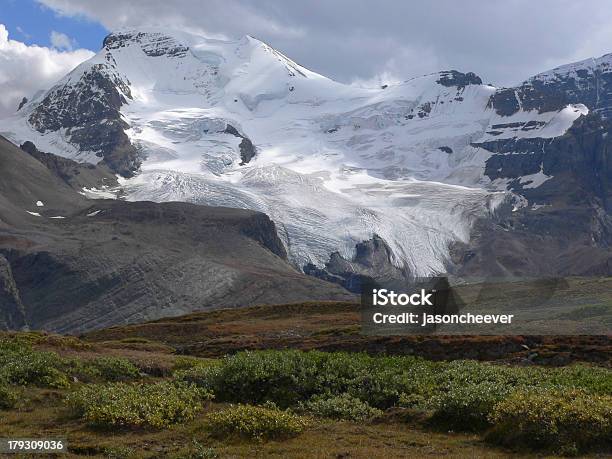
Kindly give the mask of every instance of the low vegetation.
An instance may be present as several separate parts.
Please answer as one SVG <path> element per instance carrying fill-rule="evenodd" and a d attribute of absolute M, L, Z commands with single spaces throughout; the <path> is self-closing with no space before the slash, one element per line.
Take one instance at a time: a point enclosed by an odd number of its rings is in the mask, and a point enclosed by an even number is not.
<path fill-rule="evenodd" d="M 331 396 L 315 396 L 306 402 L 299 404 L 300 410 L 317 417 L 328 418 L 340 420 L 362 421 L 382 415 L 383 411 L 372 407 L 368 403 L 363 401 L 348 394 L 342 394 Z"/>
<path fill-rule="evenodd" d="M 207 415 L 207 426 L 211 433 L 216 437 L 236 436 L 253 440 L 275 440 L 293 437 L 301 433 L 308 425 L 307 419 L 287 411 L 281 410 L 273 406 L 260 406 L 238 405 Z"/>
<path fill-rule="evenodd" d="M 61 358 L 54 352 L 35 351 L 28 342 L 7 340 L 0 340 L 0 380 L 4 380 L 11 384 L 25 386 L 31 385 L 54 388 L 64 388 L 70 386 L 66 371 L 69 365 L 67 361 Z"/>
<path fill-rule="evenodd" d="M 81 372 L 84 378 L 90 378 L 95 380 L 112 381 L 124 381 L 136 379 L 140 377 L 140 371 L 135 365 L 125 358 L 111 357 L 100 357 L 84 362 L 76 361 L 77 372 Z"/>
<path fill-rule="evenodd" d="M 600 433 L 590 437 L 591 441 L 569 441 L 577 451 L 607 446 L 604 441 L 609 433 L 610 409 L 595 410 L 594 406 L 611 406 L 612 386 L 612 372 L 606 369 L 581 366 L 561 368 L 519 367 L 493 365 L 471 361 L 431 362 L 412 357 L 372 357 L 364 354 L 287 351 L 240 352 L 222 359 L 218 365 L 193 366 L 188 370 L 176 372 L 176 377 L 212 391 L 221 401 L 254 404 L 273 403 L 283 408 L 297 409 L 317 417 L 360 421 L 380 415 L 387 408 L 404 407 L 421 413 L 429 426 L 447 430 L 484 432 L 493 427 L 496 434 L 486 437 L 492 442 L 511 446 L 508 434 L 519 435 L 520 431 L 514 432 L 507 418 L 513 411 L 512 405 L 526 397 L 541 397 L 534 390 L 547 390 L 547 401 L 556 400 L 557 404 L 535 403 L 530 416 L 525 416 L 526 436 L 533 439 L 527 444 L 536 449 L 568 450 L 562 441 L 537 440 L 555 438 L 549 431 L 552 425 L 558 437 L 573 438 L 568 432 L 587 430 Z M 563 411 L 569 413 L 575 422 L 568 424 L 554 417 Z M 570 409 L 562 408 L 571 404 L 563 398 L 577 393 L 583 394 Z M 586 402 L 591 399 L 600 401 L 591 405 Z"/>
<path fill-rule="evenodd" d="M 67 403 L 74 411 L 76 415 L 94 427 L 114 428 L 129 427 L 133 428 L 144 427 L 163 428 L 176 423 L 193 419 L 202 408 L 204 401 L 212 399 L 212 395 L 192 385 L 180 384 L 169 382 L 160 382 L 151 384 L 140 383 L 136 384 L 118 383 L 84 386 L 67 398 Z"/>
<path fill-rule="evenodd" d="M 53 433 L 78 432 L 70 441 L 73 453 L 109 457 L 225 457 L 224 451 L 233 456 L 260 454 L 244 444 L 264 448 L 268 441 L 294 445 L 287 456 L 301 457 L 308 442 L 318 441 L 322 452 L 332 443 L 329 431 L 339 432 L 336 438 L 350 438 L 350 448 L 376 444 L 367 453 L 374 458 L 387 433 L 393 431 L 393 438 L 420 430 L 425 446 L 470 438 L 470 448 L 478 447 L 482 457 L 501 451 L 524 450 L 557 454 L 606 453 L 612 446 L 612 371 L 606 368 L 581 365 L 553 368 L 488 364 L 474 361 L 434 362 L 411 356 L 372 356 L 362 353 L 285 350 L 245 351 L 218 359 L 168 355 L 167 350 L 146 352 L 129 346 L 121 350 L 115 341 L 107 351 L 79 344 L 79 339 L 18 334 L 0 339 L 0 409 L 7 422 L 0 429 L 0 436 L 38 436 L 40 429 L 54 428 Z M 145 438 L 165 438 L 164 453 L 141 453 L 139 446 Z M 167 370 L 148 373 L 140 363 L 149 361 L 154 368 L 158 358 Z M 103 443 L 110 430 L 114 438 L 133 439 L 124 443 Z M 412 440 L 415 455 L 430 453 L 417 440 Z M 94 446 L 78 444 L 81 438 L 95 437 Z M 372 438 L 362 438 L 365 432 L 371 432 Z M 397 455 L 404 454 L 398 442 Z M 440 454 L 449 452 L 440 446 Z M 38 425 L 35 416 L 43 417 Z"/>
<path fill-rule="evenodd" d="M 533 388 L 527 391 L 516 391 L 493 407 L 489 417 L 493 427 L 487 436 L 489 441 L 508 446 L 522 445 L 526 449 L 552 449 L 565 454 L 577 454 L 594 445 L 603 445 L 612 446 L 612 396 L 590 394 L 582 390 L 569 390 Z"/>
<path fill-rule="evenodd" d="M 17 391 L 6 383 L 0 381 L 0 410 L 12 408 L 16 406 L 18 400 L 18 396 Z"/>

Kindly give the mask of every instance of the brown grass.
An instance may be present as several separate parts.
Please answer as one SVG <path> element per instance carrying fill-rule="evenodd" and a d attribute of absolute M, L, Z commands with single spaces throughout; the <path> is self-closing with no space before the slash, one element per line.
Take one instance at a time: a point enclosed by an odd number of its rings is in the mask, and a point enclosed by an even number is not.
<path fill-rule="evenodd" d="M 365 336 L 360 334 L 360 308 L 358 304 L 334 302 L 321 302 L 284 305 L 273 305 L 195 313 L 177 318 L 168 318 L 146 323 L 112 328 L 93 332 L 83 337 L 87 342 L 96 343 L 120 342 L 133 336 L 165 344 L 181 353 L 206 357 L 216 357 L 246 349 L 280 349 L 293 348 L 307 350 L 343 351 L 394 354 L 412 354 L 435 360 L 469 359 L 502 361 L 514 363 L 525 361 L 529 355 L 537 355 L 536 364 L 564 365 L 576 361 L 587 361 L 610 367 L 612 355 L 612 340 L 605 336 L 540 336 L 420 336 L 386 337 Z"/>

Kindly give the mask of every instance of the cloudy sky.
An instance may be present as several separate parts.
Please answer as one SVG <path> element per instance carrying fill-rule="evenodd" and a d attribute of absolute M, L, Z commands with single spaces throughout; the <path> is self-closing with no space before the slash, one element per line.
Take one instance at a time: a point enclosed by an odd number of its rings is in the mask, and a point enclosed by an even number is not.
<path fill-rule="evenodd" d="M 405 1 L 401 0 L 128 0 L 0 0 L 0 75 L 0 116 L 13 110 L 20 99 L 48 86 L 99 48 L 103 37 L 108 31 L 126 27 L 153 26 L 182 29 L 220 38 L 234 38 L 249 34 L 265 41 L 308 68 L 343 82 L 362 84 L 396 81 L 443 69 L 474 71 L 486 82 L 501 86 L 513 85 L 536 73 L 566 63 L 612 52 L 612 9 L 608 0 L 581 2 L 570 0 L 462 0 Z"/>

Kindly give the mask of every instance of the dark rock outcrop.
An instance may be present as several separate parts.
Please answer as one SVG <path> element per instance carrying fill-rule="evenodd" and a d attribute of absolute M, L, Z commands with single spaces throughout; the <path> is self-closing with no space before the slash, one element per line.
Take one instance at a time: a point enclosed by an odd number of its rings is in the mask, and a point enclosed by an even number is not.
<path fill-rule="evenodd" d="M 478 85 L 482 84 L 482 79 L 472 72 L 463 73 L 455 70 L 446 71 L 440 72 L 440 77 L 437 81 L 437 83 L 447 87 L 454 86 L 461 88 L 470 85 Z"/>
<path fill-rule="evenodd" d="M 510 182 L 510 189 L 526 197 L 531 203 L 544 204 L 564 204 L 590 206 L 596 199 L 607 212 L 612 211 L 612 138 L 608 137 L 612 123 L 602 120 L 598 113 L 579 117 L 572 127 L 562 136 L 550 139 L 536 138 L 508 139 L 475 144 L 493 153 L 486 163 L 485 174 L 492 180 L 502 178 L 515 180 Z M 540 172 L 549 177 L 542 185 L 533 187 L 521 177 Z"/>
<path fill-rule="evenodd" d="M 139 168 L 141 161 L 139 152 L 131 143 L 125 132 L 129 127 L 120 115 L 120 108 L 132 97 L 128 82 L 124 81 L 110 65 L 102 63 L 94 65 L 82 73 L 76 82 L 69 80 L 52 88 L 29 116 L 28 121 L 36 130 L 42 133 L 64 129 L 69 140 L 81 150 L 95 152 L 111 170 L 128 178 Z"/>
<path fill-rule="evenodd" d="M 357 293 L 361 292 L 362 285 L 367 282 L 374 282 L 387 284 L 411 278 L 408 268 L 398 268 L 393 262 L 393 254 L 387 243 L 379 235 L 374 235 L 371 239 L 358 243 L 355 247 L 355 254 L 351 260 L 347 260 L 338 252 L 332 253 L 324 268 L 319 268 L 311 264 L 304 266 L 304 272 L 312 276 L 342 285 L 348 290 Z"/>
<path fill-rule="evenodd" d="M 604 118 L 608 118 L 612 109 L 612 55 L 607 55 L 600 58 L 560 67 L 549 72 L 534 76 L 517 87 L 498 90 L 491 98 L 489 103 L 501 116 L 509 116 L 521 110 L 536 110 L 540 113 L 559 110 L 569 104 L 584 104 L 592 111 L 598 113 Z"/>
<path fill-rule="evenodd" d="M 28 101 L 29 100 L 25 97 L 23 97 L 20 103 L 19 103 L 17 111 L 21 110 L 23 107 Z"/>
<path fill-rule="evenodd" d="M 238 137 L 242 139 L 239 145 L 240 152 L 241 158 L 241 165 L 247 164 L 256 154 L 257 151 L 251 140 L 247 137 L 239 132 L 235 127 L 230 124 L 227 124 L 225 130 L 222 132 Z"/>
<path fill-rule="evenodd" d="M 103 41 L 103 47 L 108 50 L 118 49 L 124 47 L 130 42 L 138 43 L 145 54 L 152 57 L 166 56 L 179 57 L 184 57 L 189 50 L 189 47 L 179 42 L 174 38 L 161 33 L 147 33 L 133 31 L 135 32 L 116 33 L 112 33 L 106 36 Z"/>

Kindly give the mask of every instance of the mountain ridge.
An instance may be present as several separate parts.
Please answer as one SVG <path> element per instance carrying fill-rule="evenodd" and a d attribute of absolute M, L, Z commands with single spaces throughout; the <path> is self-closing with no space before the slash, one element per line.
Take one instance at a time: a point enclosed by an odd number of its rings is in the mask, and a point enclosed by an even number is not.
<path fill-rule="evenodd" d="M 481 220 L 493 222 L 500 206 L 511 205 L 522 215 L 567 200 L 567 179 L 583 191 L 579 205 L 609 209 L 609 159 L 606 140 L 588 143 L 594 154 L 580 150 L 588 130 L 607 132 L 606 111 L 612 100 L 608 95 L 609 59 L 570 65 L 539 74 L 514 88 L 494 88 L 470 72 L 444 71 L 377 88 L 359 88 L 338 83 L 308 70 L 266 44 L 248 36 L 234 41 L 213 40 L 188 34 L 150 29 L 109 34 L 97 56 L 80 66 L 40 98 L 28 102 L 5 128 L 13 140 L 29 140 L 79 161 L 101 161 L 123 177 L 120 181 L 127 200 L 180 201 L 254 209 L 268 214 L 276 224 L 292 264 L 300 269 L 310 264 L 322 269 L 335 251 L 350 261 L 358 244 L 379 235 L 390 248 L 392 264 L 401 271 L 420 276 L 457 270 L 452 247 L 469 244 L 475 225 Z M 560 162 L 553 151 L 565 151 Z M 602 127 L 579 129 L 589 123 Z"/>

